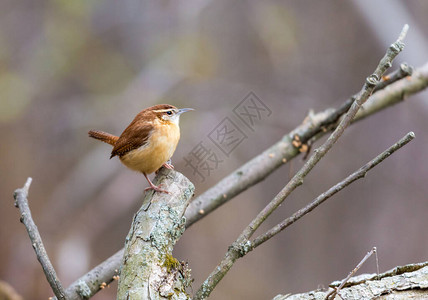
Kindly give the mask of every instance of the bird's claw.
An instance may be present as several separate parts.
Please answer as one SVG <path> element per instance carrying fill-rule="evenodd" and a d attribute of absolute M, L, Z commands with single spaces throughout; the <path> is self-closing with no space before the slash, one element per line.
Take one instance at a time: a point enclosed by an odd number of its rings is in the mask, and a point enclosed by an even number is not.
<path fill-rule="evenodd" d="M 171 164 L 167 162 L 163 164 L 164 167 L 168 169 L 174 169 L 174 166 Z"/>
<path fill-rule="evenodd" d="M 144 191 L 154 190 L 155 192 L 159 192 L 163 193 L 172 194 L 168 191 L 163 189 L 158 186 L 154 185 L 150 186 L 146 188 L 145 189 Z"/>

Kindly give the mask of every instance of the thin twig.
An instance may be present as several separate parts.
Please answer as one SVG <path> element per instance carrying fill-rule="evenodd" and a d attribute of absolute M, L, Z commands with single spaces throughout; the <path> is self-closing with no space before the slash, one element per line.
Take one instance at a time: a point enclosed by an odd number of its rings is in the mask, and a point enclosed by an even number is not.
<path fill-rule="evenodd" d="M 325 143 L 315 150 L 309 159 L 297 173 L 277 195 L 256 217 L 243 231 L 236 241 L 230 246 L 224 258 L 204 282 L 198 290 L 195 299 L 203 299 L 209 296 L 212 291 L 230 269 L 236 260 L 246 254 L 251 248 L 251 243 L 249 239 L 252 235 L 259 227 L 282 202 L 299 186 L 303 184 L 303 180 L 306 176 L 320 160 L 333 146 L 353 119 L 361 106 L 365 103 L 386 70 L 391 66 L 394 59 L 404 48 L 403 40 L 408 30 L 407 23 L 403 28 L 397 41 L 390 46 L 373 73 L 367 78 L 365 83 L 352 105 L 333 133 L 329 137 Z"/>
<path fill-rule="evenodd" d="M 341 116 L 345 114 L 349 109 L 357 96 L 358 95 L 354 95 L 341 104 L 341 106 L 330 113 L 328 117 L 319 124 L 319 126 L 315 126 L 300 136 L 299 135 L 300 139 L 303 144 L 311 142 L 319 138 L 319 134 L 324 133 L 329 130 L 327 129 L 334 130 L 337 123 Z M 373 94 L 383 89 L 397 81 L 404 78 L 412 75 L 414 70 L 412 66 L 407 65 L 406 63 L 402 63 L 399 69 L 386 76 L 382 77 L 382 80 L 378 82 L 372 93 Z M 356 118 L 352 121 L 354 122 Z"/>
<path fill-rule="evenodd" d="M 331 299 L 335 299 L 333 298 L 337 295 L 341 296 L 338 293 L 344 286 L 347 282 L 361 267 L 375 252 L 377 258 L 377 251 L 376 247 L 373 247 L 371 251 L 368 252 L 365 256 L 358 264 L 348 275 L 345 279 L 343 279 L 340 285 L 336 288 L 326 295 L 326 300 Z"/>
<path fill-rule="evenodd" d="M 406 63 L 402 63 L 401 65 L 400 63 L 400 68 L 390 74 L 383 77 L 382 76 L 382 81 L 379 82 L 375 88 L 373 92 L 374 93 L 385 88 L 387 86 L 401 79 L 412 75 L 414 70 L 412 66 L 410 66 Z"/>
<path fill-rule="evenodd" d="M 385 105 L 392 106 L 407 99 L 416 92 L 422 91 L 428 87 L 428 62 L 427 62 L 413 72 L 412 76 L 404 78 L 388 86 L 388 88 L 377 92 L 370 97 L 363 107 L 359 111 L 356 116 L 356 120 L 361 120 L 375 113 L 384 109 Z"/>
<path fill-rule="evenodd" d="M 65 300 L 67 299 L 65 295 L 64 290 L 61 283 L 58 278 L 54 269 L 47 254 L 37 227 L 33 221 L 27 198 L 28 196 L 29 190 L 32 180 L 30 176 L 26 182 L 23 188 L 16 190 L 14 194 L 15 206 L 19 208 L 21 214 L 20 221 L 24 224 L 26 228 L 37 257 L 42 267 L 46 277 L 54 293 L 58 299 Z"/>
<path fill-rule="evenodd" d="M 358 179 L 364 178 L 368 171 L 369 171 L 392 154 L 414 139 L 415 135 L 413 132 L 410 132 L 401 139 L 355 172 L 320 195 L 305 207 L 299 210 L 291 216 L 280 223 L 265 233 L 255 238 L 251 244 L 251 251 L 255 248 L 268 240 L 303 217 L 325 201 Z"/>

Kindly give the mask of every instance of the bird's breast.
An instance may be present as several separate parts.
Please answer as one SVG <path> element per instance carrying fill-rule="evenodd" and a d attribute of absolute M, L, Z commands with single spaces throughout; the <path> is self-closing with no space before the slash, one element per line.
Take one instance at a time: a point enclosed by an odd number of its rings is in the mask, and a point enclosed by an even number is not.
<path fill-rule="evenodd" d="M 175 151 L 177 145 L 180 138 L 180 134 L 179 127 L 174 124 L 158 124 L 151 134 L 146 144 L 123 155 L 120 159 L 124 165 L 131 169 L 148 174 L 152 173 L 159 169 L 162 165 L 170 159 Z"/>

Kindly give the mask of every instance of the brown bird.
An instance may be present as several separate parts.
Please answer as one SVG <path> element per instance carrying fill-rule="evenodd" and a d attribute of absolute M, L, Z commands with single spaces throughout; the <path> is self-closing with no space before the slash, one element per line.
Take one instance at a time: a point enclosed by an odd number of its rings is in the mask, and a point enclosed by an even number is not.
<path fill-rule="evenodd" d="M 160 104 L 145 109 L 138 113 L 134 119 L 119 137 L 105 132 L 94 130 L 89 130 L 89 136 L 109 144 L 113 146 L 110 159 L 117 155 L 124 165 L 133 170 L 142 172 L 150 185 L 146 190 L 152 189 L 159 192 L 169 192 L 153 184 L 147 175 L 156 171 L 163 166 L 170 169 L 174 168 L 169 162 L 175 150 L 180 138 L 179 118 L 182 113 L 193 110 L 190 108 L 179 109 L 174 106 L 167 104 Z"/>

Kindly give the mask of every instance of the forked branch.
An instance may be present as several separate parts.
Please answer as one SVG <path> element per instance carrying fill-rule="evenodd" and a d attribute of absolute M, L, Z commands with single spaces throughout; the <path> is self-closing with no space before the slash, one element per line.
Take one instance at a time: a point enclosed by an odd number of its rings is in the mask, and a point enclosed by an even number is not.
<path fill-rule="evenodd" d="M 403 138 L 373 159 L 358 170 L 320 195 L 305 207 L 301 209 L 294 214 L 263 234 L 254 239 L 254 240 L 251 244 L 251 250 L 252 250 L 277 234 L 297 221 L 305 215 L 313 210 L 318 206 L 331 197 L 355 181 L 364 178 L 368 171 L 369 171 L 402 147 L 415 138 L 414 132 L 410 132 L 403 137 Z"/>
<path fill-rule="evenodd" d="M 354 118 L 359 109 L 367 100 L 372 93 L 386 70 L 391 66 L 394 59 L 404 48 L 403 40 L 408 30 L 407 23 L 403 28 L 396 42 L 390 46 L 373 73 L 367 79 L 361 90 L 356 97 L 350 108 L 334 131 L 324 143 L 317 149 L 314 152 L 308 160 L 296 174 L 268 205 L 263 209 L 243 231 L 236 241 L 230 246 L 224 258 L 204 282 L 198 290 L 196 294 L 196 299 L 203 299 L 209 296 L 214 288 L 230 269 L 236 260 L 246 254 L 251 248 L 251 243 L 249 240 L 253 234 L 260 226 L 298 186 L 302 184 L 305 177 L 338 140 Z"/>

